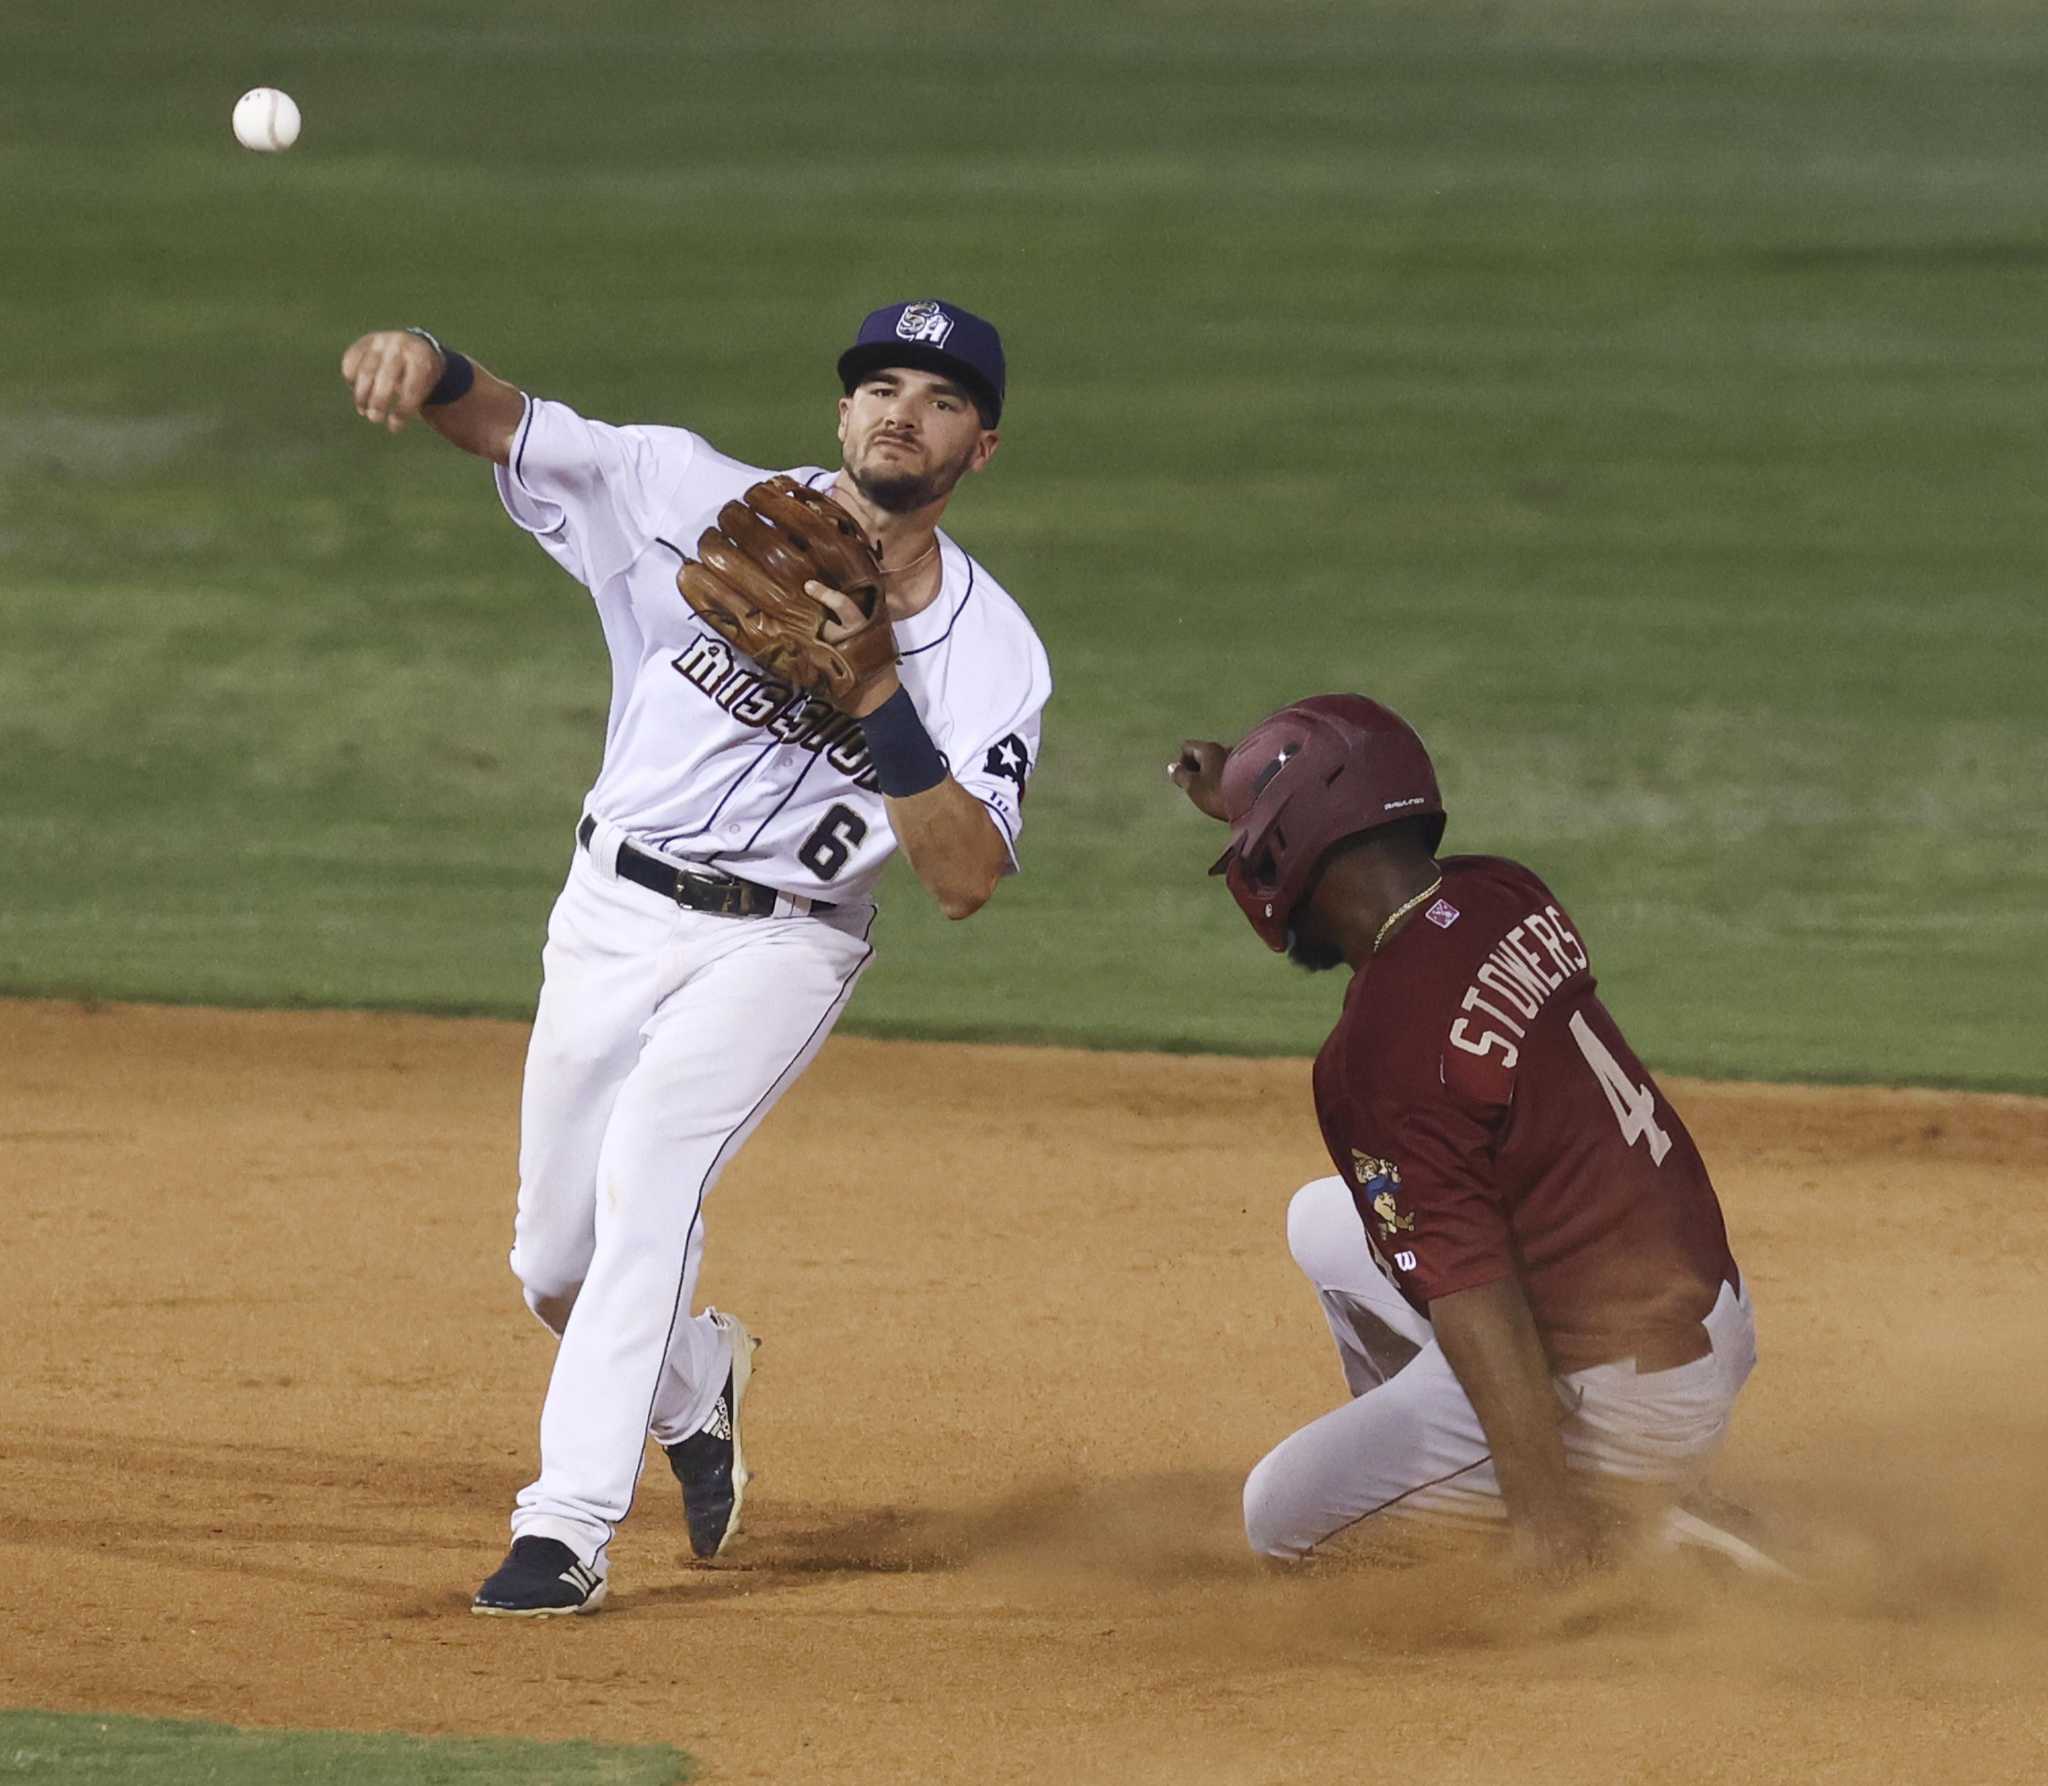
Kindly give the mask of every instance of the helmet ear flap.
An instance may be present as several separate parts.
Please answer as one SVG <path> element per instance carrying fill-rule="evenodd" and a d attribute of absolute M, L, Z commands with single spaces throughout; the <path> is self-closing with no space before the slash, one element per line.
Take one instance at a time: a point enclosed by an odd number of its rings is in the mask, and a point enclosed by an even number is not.
<path fill-rule="evenodd" d="M 1247 880 L 1259 886 L 1272 886 L 1278 871 L 1272 843 L 1263 843 L 1256 858 L 1247 859 L 1240 844 L 1234 842 L 1216 859 L 1207 872 L 1211 877 L 1227 875 L 1234 866 L 1240 866 Z"/>

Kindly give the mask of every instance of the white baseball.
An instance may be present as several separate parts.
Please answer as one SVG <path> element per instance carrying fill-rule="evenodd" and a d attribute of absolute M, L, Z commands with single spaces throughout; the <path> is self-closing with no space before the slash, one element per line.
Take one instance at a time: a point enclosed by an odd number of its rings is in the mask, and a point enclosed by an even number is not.
<path fill-rule="evenodd" d="M 234 107 L 232 125 L 237 140 L 246 148 L 261 152 L 275 152 L 288 149 L 297 141 L 301 126 L 301 111 L 289 95 L 275 88 L 260 87 L 243 94 Z"/>

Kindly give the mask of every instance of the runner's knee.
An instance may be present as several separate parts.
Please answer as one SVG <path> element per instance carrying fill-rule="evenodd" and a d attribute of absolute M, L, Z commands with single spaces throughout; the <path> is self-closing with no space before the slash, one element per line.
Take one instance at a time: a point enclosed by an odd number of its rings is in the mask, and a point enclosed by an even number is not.
<path fill-rule="evenodd" d="M 1366 1249 L 1361 1221 L 1346 1185 L 1333 1175 L 1309 1183 L 1296 1192 L 1289 1205 L 1287 1229 L 1290 1252 L 1310 1281 L 1319 1287 L 1349 1285 L 1357 1280 L 1358 1268 Z"/>
<path fill-rule="evenodd" d="M 1282 1460 L 1287 1447 L 1283 1444 L 1263 1458 L 1248 1476 L 1243 1493 L 1243 1512 L 1246 1541 L 1257 1555 L 1291 1561 L 1306 1555 L 1314 1540 L 1304 1540 L 1300 1528 L 1299 1509 L 1292 1506 L 1283 1489 L 1286 1473 Z"/>

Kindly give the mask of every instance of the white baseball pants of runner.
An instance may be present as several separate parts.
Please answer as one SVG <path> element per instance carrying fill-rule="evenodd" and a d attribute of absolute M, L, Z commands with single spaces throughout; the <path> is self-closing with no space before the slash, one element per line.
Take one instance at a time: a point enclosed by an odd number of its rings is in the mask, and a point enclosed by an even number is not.
<path fill-rule="evenodd" d="M 579 848 L 548 925 L 542 989 L 526 1061 L 521 1119 L 520 1184 L 511 1261 L 530 1308 L 561 1338 L 540 1422 L 541 1475 L 518 1495 L 512 1533 L 556 1538 L 602 1573 L 606 1546 L 631 1505 L 650 1433 L 663 1445 L 690 1435 L 708 1418 L 730 1367 L 729 1340 L 691 1305 L 704 1242 L 703 1205 L 724 1167 L 820 1049 L 870 958 L 871 902 L 807 916 L 733 917 L 694 912 L 612 873 L 618 833 L 601 824 L 588 853 Z"/>
<path fill-rule="evenodd" d="M 1359 1215 L 1343 1180 L 1332 1177 L 1303 1186 L 1289 1205 L 1289 1249 L 1317 1291 L 1354 1399 L 1291 1435 L 1253 1468 L 1244 1490 L 1244 1527 L 1254 1552 L 1293 1560 L 1357 1523 L 1376 1516 L 1419 1515 L 1462 1521 L 1499 1521 L 1505 1512 L 1481 1423 L 1428 1324 L 1394 1289 L 1372 1258 Z M 1725 1435 L 1734 1401 L 1756 1362 L 1755 1330 L 1746 1293 L 1726 1285 L 1705 1323 L 1712 1350 L 1707 1356 L 1679 1368 L 1639 1375 L 1629 1358 L 1564 1374 L 1555 1379 L 1563 1409 L 1562 1435 L 1569 1468 L 1682 1493 L 1697 1483 Z"/>

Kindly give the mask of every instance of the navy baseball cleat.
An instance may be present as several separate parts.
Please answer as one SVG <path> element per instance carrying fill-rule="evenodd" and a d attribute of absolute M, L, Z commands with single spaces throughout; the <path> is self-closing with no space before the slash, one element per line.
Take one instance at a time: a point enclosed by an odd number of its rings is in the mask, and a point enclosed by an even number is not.
<path fill-rule="evenodd" d="M 472 1612 L 482 1616 L 541 1617 L 594 1612 L 604 1603 L 609 1588 L 605 1578 L 579 1561 L 568 1545 L 545 1537 L 525 1536 L 515 1540 L 502 1566 L 481 1586 L 472 1603 Z"/>
<path fill-rule="evenodd" d="M 726 1383 L 704 1426 L 696 1433 L 663 1449 L 681 1486 L 692 1553 L 703 1559 L 717 1557 L 740 1528 L 742 1507 L 749 1474 L 745 1464 L 741 1436 L 742 1405 L 751 1374 L 755 1342 L 737 1318 L 707 1309 L 714 1323 L 726 1332 L 731 1344 L 732 1362 Z"/>

